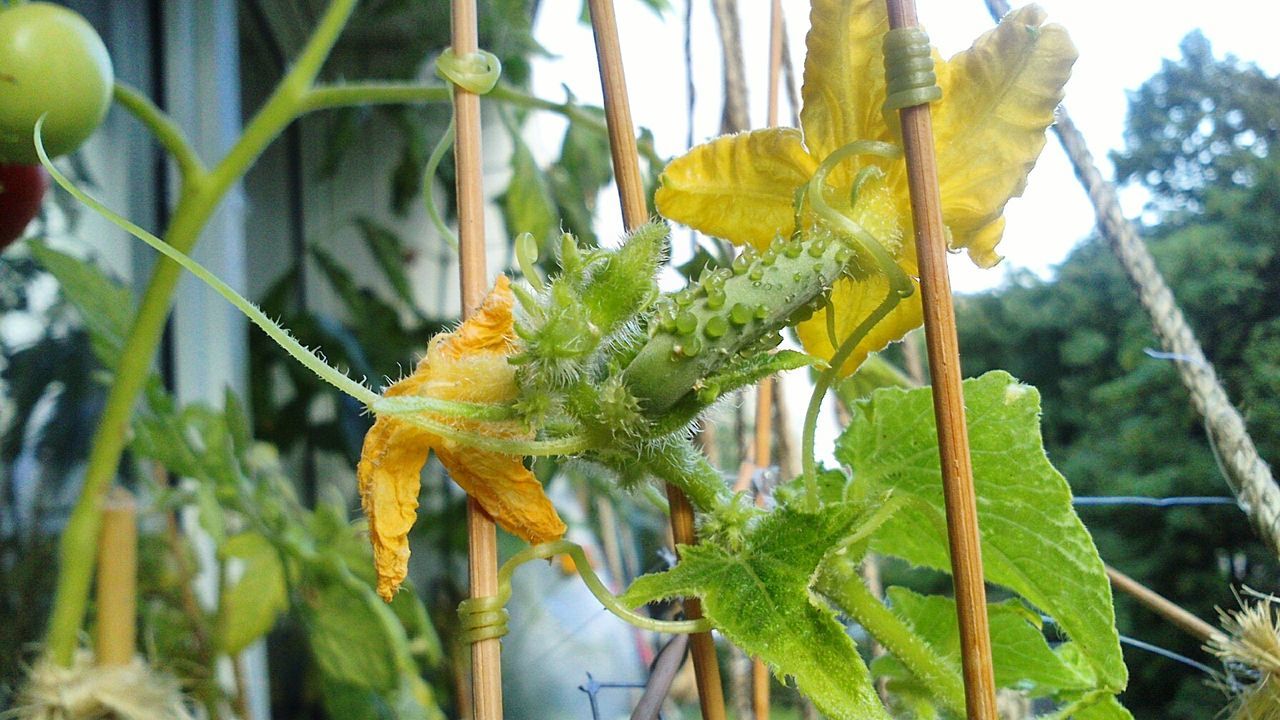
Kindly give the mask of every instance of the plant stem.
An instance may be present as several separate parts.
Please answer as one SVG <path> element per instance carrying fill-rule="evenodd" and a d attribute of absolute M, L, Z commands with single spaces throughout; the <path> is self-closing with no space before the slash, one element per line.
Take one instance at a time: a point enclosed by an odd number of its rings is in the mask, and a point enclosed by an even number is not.
<path fill-rule="evenodd" d="M 897 157 L 900 152 L 896 146 L 878 141 L 854 141 L 832 152 L 815 171 L 803 193 L 797 192 L 796 212 L 798 216 L 802 200 L 807 200 L 815 213 L 849 237 L 862 251 L 869 255 L 887 279 L 889 287 L 888 294 L 882 302 L 849 336 L 836 351 L 827 369 L 818 376 L 805 417 L 802 439 L 802 456 L 806 493 L 806 507 L 811 512 L 818 510 L 818 505 L 814 443 L 817 419 L 823 398 L 846 361 L 866 335 L 897 306 L 902 299 L 911 295 L 914 289 L 910 279 L 876 238 L 851 218 L 838 212 L 827 203 L 824 193 L 826 178 L 834 167 L 848 158 L 863 154 L 889 158 Z M 834 308 L 828 310 L 828 333 L 832 333 Z M 859 181 L 854 181 L 852 203 L 856 204 Z"/>
<path fill-rule="evenodd" d="M 354 82 L 337 85 L 321 85 L 308 92 L 303 100 L 302 111 L 309 112 L 353 106 L 388 104 L 417 104 L 449 101 L 452 91 L 450 86 L 406 83 Z M 555 113 L 603 135 L 607 134 L 607 126 L 601 118 L 585 107 L 569 102 L 558 102 L 538 97 L 500 82 L 485 96 L 517 107 Z M 638 143 L 638 150 L 648 162 L 656 166 L 665 165 L 666 160 L 657 153 L 650 142 Z"/>
<path fill-rule="evenodd" d="M 391 104 L 416 104 L 440 102 L 449 102 L 452 96 L 452 86 L 386 82 L 354 82 L 332 85 L 319 85 L 306 94 L 301 107 L 303 113 L 346 107 Z"/>
<path fill-rule="evenodd" d="M 704 513 L 713 511 L 726 505 L 728 494 L 724 479 L 708 460 L 687 441 L 681 441 L 646 458 L 651 472 L 660 479 L 681 489 L 696 508 Z"/>
<path fill-rule="evenodd" d="M 60 570 L 46 640 L 46 651 L 54 662 L 67 668 L 72 664 L 88 601 L 100 525 L 102 499 L 117 471 L 133 407 L 148 377 L 181 271 L 177 263 L 160 260 L 153 270 L 125 344 L 103 412 L 95 433 L 81 491 L 59 543 Z M 207 175 L 184 177 L 184 186 L 165 237 L 169 245 L 183 253 L 189 252 L 224 196 L 279 133 L 297 117 L 306 94 L 355 6 L 355 0 L 333 0 L 295 64 L 222 161 Z M 161 117 L 136 104 L 127 107 L 152 119 L 147 126 L 160 137 Z M 171 142 L 176 136 L 164 132 Z"/>
<path fill-rule="evenodd" d="M 195 181 L 207 174 L 207 168 L 181 129 L 169 116 L 162 111 L 138 90 L 127 84 L 117 81 L 114 86 L 113 93 L 114 100 L 129 112 L 147 128 L 161 145 L 176 161 L 183 182 Z"/>
<path fill-rule="evenodd" d="M 965 690 L 958 670 L 946 659 L 940 656 L 901 619 L 890 611 L 879 599 L 872 595 L 853 569 L 856 565 L 850 564 L 826 565 L 819 572 L 816 589 L 857 622 L 899 660 L 945 706 L 960 716 L 965 714 Z"/>

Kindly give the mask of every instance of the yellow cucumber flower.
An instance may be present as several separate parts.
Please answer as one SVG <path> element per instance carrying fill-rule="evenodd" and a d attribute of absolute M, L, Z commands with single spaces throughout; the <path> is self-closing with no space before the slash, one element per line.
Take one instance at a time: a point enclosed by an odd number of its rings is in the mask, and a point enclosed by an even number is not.
<path fill-rule="evenodd" d="M 362 505 L 368 520 L 381 597 L 389 601 L 406 576 L 409 553 L 408 534 L 416 518 L 421 470 L 433 450 L 452 477 L 502 528 L 533 544 L 562 538 L 566 528 L 532 472 L 524 466 L 522 457 L 469 448 L 391 415 L 380 415 L 365 438 L 357 473 Z M 387 388 L 384 397 L 413 396 L 472 403 L 509 403 L 517 397 L 515 370 L 507 358 L 516 351 L 517 340 L 513 327 L 513 297 L 508 279 L 501 275 L 480 309 L 452 332 L 432 338 L 427 353 L 412 374 Z M 533 437 L 518 421 L 484 422 L 482 430 L 486 435 L 515 439 Z M 462 430 L 479 430 L 478 423 L 439 416 L 435 419 Z"/>
<path fill-rule="evenodd" d="M 762 249 L 777 237 L 795 232 L 797 193 L 830 154 L 857 141 L 901 142 L 896 112 L 882 112 L 886 89 L 881 45 L 889 28 L 884 0 L 813 0 L 804 75 L 801 129 L 771 128 L 721 137 L 672 161 L 663 172 L 655 201 L 661 215 L 713 236 Z M 1041 150 L 1077 53 L 1062 27 L 1044 24 L 1045 12 L 1032 5 L 1009 14 L 998 27 L 979 37 L 971 48 L 935 65 L 943 98 L 932 107 L 943 215 L 953 250 L 965 249 L 977 266 L 992 267 L 1002 258 L 994 251 L 1004 229 L 1004 204 L 1024 190 L 1026 178 Z M 873 234 L 909 276 L 918 275 L 904 162 L 862 154 L 836 166 L 826 178 L 824 197 L 831 206 Z M 809 353 L 829 359 L 835 352 L 826 314 L 832 311 L 836 345 L 874 311 L 888 293 L 888 280 L 880 272 L 835 283 L 829 308 L 797 326 L 797 334 Z M 922 324 L 919 292 L 902 302 L 862 340 L 840 372 L 852 373 L 868 356 Z M 800 221 L 808 225 L 816 218 L 806 211 Z"/>

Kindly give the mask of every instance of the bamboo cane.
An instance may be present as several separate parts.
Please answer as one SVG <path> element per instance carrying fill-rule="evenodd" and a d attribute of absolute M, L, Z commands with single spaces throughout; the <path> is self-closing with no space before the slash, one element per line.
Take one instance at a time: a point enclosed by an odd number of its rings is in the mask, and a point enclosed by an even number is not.
<path fill-rule="evenodd" d="M 645 197 L 628 97 L 615 16 L 612 0 L 589 0 L 589 9 L 597 51 L 612 158 L 625 226 L 629 231 L 647 222 L 649 214 Z M 714 641 L 710 632 L 694 634 L 691 638 L 691 651 L 695 670 L 703 720 L 724 720 L 726 716 L 724 699 Z M 667 489 L 673 538 L 678 545 L 696 543 L 693 510 L 683 492 L 668 484 Z M 685 615 L 691 619 L 702 617 L 700 602 L 691 598 L 684 601 Z"/>
<path fill-rule="evenodd" d="M 781 0 L 772 0 L 770 16 L 769 70 L 767 88 L 767 125 L 774 128 L 779 124 L 779 100 L 783 47 L 783 26 Z M 754 445 L 754 460 L 757 468 L 763 470 L 771 466 L 774 379 L 766 378 L 758 382 Z M 755 720 L 768 720 L 770 713 L 770 674 L 764 662 L 758 658 L 754 658 L 752 664 L 752 704 Z M 764 505 L 763 493 L 757 495 L 757 505 Z"/>
<path fill-rule="evenodd" d="M 996 720 L 997 712 L 976 503 L 964 406 L 955 318 L 948 274 L 944 227 L 942 221 L 930 109 L 927 104 L 901 108 L 900 115 L 918 257 L 928 360 L 933 383 L 933 398 L 938 437 L 951 558 L 961 642 L 961 657 L 966 693 L 967 714 L 970 720 Z M 918 24 L 914 0 L 887 0 L 890 28 L 912 27 Z"/>
<path fill-rule="evenodd" d="M 122 487 L 114 486 L 108 493 L 103 505 L 97 569 L 97 621 L 94 646 L 96 664 L 101 667 L 123 666 L 132 663 L 136 647 L 137 523 L 136 503 L 132 495 Z"/>
<path fill-rule="evenodd" d="M 1117 589 L 1131 596 L 1144 606 L 1156 613 L 1175 626 L 1204 643 L 1216 637 L 1222 637 L 1223 633 L 1214 626 L 1134 579 L 1107 564 L 1106 572 L 1111 584 Z"/>
<path fill-rule="evenodd" d="M 461 309 L 464 320 L 483 302 L 487 284 L 487 273 L 484 239 L 480 104 L 479 96 L 455 84 L 454 101 L 456 128 L 455 160 L 456 164 Z M 470 598 L 490 597 L 499 593 L 496 526 L 473 499 L 469 498 L 467 508 L 468 533 L 469 593 Z M 503 716 L 500 645 L 498 637 L 473 642 L 471 653 L 473 717 L 477 720 L 500 720 Z M 451 49 L 459 57 L 478 51 L 476 1 L 472 0 L 453 0 Z"/>

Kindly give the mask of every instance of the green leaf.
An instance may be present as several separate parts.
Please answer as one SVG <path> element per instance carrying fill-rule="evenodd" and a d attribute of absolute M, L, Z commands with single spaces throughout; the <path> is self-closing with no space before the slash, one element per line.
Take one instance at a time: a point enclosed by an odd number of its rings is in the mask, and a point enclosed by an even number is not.
<path fill-rule="evenodd" d="M 358 217 L 355 222 L 363 237 L 367 246 L 385 277 L 400 299 L 411 308 L 416 307 L 411 286 L 405 269 L 408 256 L 410 252 L 396 233 L 366 217 Z"/>
<path fill-rule="evenodd" d="M 390 720 L 390 711 L 378 694 L 361 687 L 335 681 L 331 679 L 326 679 L 318 683 L 322 702 L 327 717 L 349 720 Z"/>
<path fill-rule="evenodd" d="M 1034 388 L 1020 384 L 1005 372 L 993 372 L 965 383 L 965 397 L 981 528 L 984 569 L 987 579 L 1013 589 L 1052 618 L 1075 641 L 1104 688 L 1117 692 L 1125 687 L 1127 676 L 1116 630 L 1110 587 L 1093 541 L 1072 509 L 1070 487 L 1045 456 L 1039 430 L 1039 396 Z M 915 390 L 881 390 L 857 406 L 854 419 L 837 444 L 836 456 L 855 471 L 855 490 L 866 495 L 890 491 L 910 501 L 873 536 L 873 549 L 946 572 L 950 567 L 931 393 L 928 388 Z"/>
<path fill-rule="evenodd" d="M 1133 720 L 1132 714 L 1120 704 L 1114 696 L 1107 696 L 1100 701 L 1078 709 L 1071 713 L 1069 717 L 1073 720 Z"/>
<path fill-rule="evenodd" d="M 401 671 L 412 671 L 413 665 L 404 632 L 391 609 L 377 597 L 373 590 L 343 569 L 318 572 L 313 567 L 302 587 L 301 612 L 315 660 L 323 673 L 332 680 L 380 692 L 386 692 L 398 687 Z"/>
<path fill-rule="evenodd" d="M 400 677 L 400 684 L 392 690 L 382 693 L 374 692 L 360 687 L 327 680 L 320 683 L 322 700 L 328 717 L 344 720 L 444 720 L 445 716 L 436 703 L 431 687 L 416 675 L 408 674 Z"/>
<path fill-rule="evenodd" d="M 221 598 L 221 620 L 219 644 L 222 651 L 234 656 L 272 628 L 279 614 L 287 610 L 288 604 L 284 567 L 274 547 L 264 536 L 248 531 L 231 537 L 218 549 L 223 559 L 236 558 L 244 562 L 240 579 L 223 591 Z"/>
<path fill-rule="evenodd" d="M 215 545 L 219 546 L 225 542 L 226 536 L 226 518 L 223 509 L 218 500 L 213 484 L 208 482 L 199 482 L 194 485 L 198 522 L 202 529 L 209 534 Z"/>
<path fill-rule="evenodd" d="M 502 209 L 507 233 L 512 237 L 524 232 L 530 232 L 543 247 L 558 225 L 555 203 L 543 172 L 539 169 L 529 149 L 514 130 L 512 136 L 515 145 L 511 161 L 512 173 L 510 182 L 501 199 Z"/>
<path fill-rule="evenodd" d="M 735 358 L 717 372 L 699 381 L 696 392 L 689 393 L 668 411 L 661 426 L 663 433 L 685 425 L 721 398 L 736 390 L 756 383 L 762 379 L 788 370 L 824 364 L 822 360 L 799 351 L 783 350 L 772 353 L 754 353 L 745 358 Z"/>
<path fill-rule="evenodd" d="M 564 136 L 558 166 L 565 168 L 576 183 L 579 191 L 584 197 L 593 199 L 600 190 L 612 180 L 613 174 L 608 137 L 596 127 L 591 127 L 579 122 L 571 122 Z M 603 124 L 605 118 L 602 107 L 582 106 L 578 110 L 593 116 Z"/>
<path fill-rule="evenodd" d="M 854 644 L 830 607 L 811 590 L 812 578 L 825 553 L 855 530 L 862 515 L 861 508 L 850 503 L 829 505 L 813 516 L 788 508 L 779 508 L 748 529 L 740 544 L 726 548 L 707 543 L 681 548 L 682 561 L 670 571 L 637 578 L 622 600 L 631 607 L 662 598 L 693 596 L 702 597 L 704 610 L 717 629 L 746 652 L 767 662 L 779 677 L 794 677 L 798 687 L 829 717 L 838 720 L 863 720 L 888 717 L 877 697 L 868 672 Z"/>
<path fill-rule="evenodd" d="M 885 387 L 908 388 L 913 387 L 913 382 L 904 372 L 877 353 L 872 353 L 854 374 L 836 384 L 836 391 L 841 400 L 848 405 L 867 397 L 874 391 Z"/>
<path fill-rule="evenodd" d="M 443 662 L 444 654 L 442 642 L 434 626 L 420 597 L 413 587 L 409 586 L 403 591 L 396 594 L 390 606 L 406 632 L 409 650 L 428 667 L 437 667 Z M 372 565 L 371 558 L 367 564 Z"/>
<path fill-rule="evenodd" d="M 997 687 L 1013 688 L 1033 696 L 1053 695 L 1065 691 L 1093 690 L 1095 680 L 1090 674 L 1086 675 L 1050 648 L 1040 628 L 1039 619 L 1017 600 L 988 604 L 989 627 Z M 902 587 L 892 587 L 887 591 L 892 611 L 907 622 L 917 634 L 938 652 L 953 659 L 958 668 L 960 644 L 955 603 L 951 598 L 935 595 L 920 595 Z M 880 672 L 881 668 L 873 666 L 873 671 Z"/>
<path fill-rule="evenodd" d="M 129 290 L 118 282 L 109 278 L 99 269 L 89 262 L 53 249 L 43 242 L 33 241 L 27 244 L 32 254 L 43 267 L 57 279 L 66 298 L 79 312 L 90 337 L 94 353 L 107 368 L 115 368 L 134 316 L 134 299 Z"/>

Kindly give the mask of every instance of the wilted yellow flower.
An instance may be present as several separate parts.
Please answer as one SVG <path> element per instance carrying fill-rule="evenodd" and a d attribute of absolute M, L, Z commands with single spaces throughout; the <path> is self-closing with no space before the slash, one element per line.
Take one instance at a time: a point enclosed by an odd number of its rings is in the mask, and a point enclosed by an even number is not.
<path fill-rule="evenodd" d="M 365 439 L 357 472 L 362 504 L 369 523 L 380 596 L 389 601 L 406 576 L 409 553 L 408 534 L 416 518 L 421 470 L 431 450 L 435 452 L 453 479 L 503 528 L 533 544 L 559 539 L 566 529 L 533 473 L 525 467 L 521 457 L 471 449 L 391 415 L 380 415 Z M 515 373 L 507 358 L 515 351 L 516 339 L 513 327 L 513 297 L 507 277 L 501 275 L 481 308 L 453 332 L 435 337 L 413 374 L 387 388 L 383 396 L 417 396 L 472 403 L 505 403 L 516 399 Z M 486 435 L 514 439 L 532 437 L 517 421 L 474 423 L 436 415 L 434 419 L 460 429 L 482 430 Z"/>
<path fill-rule="evenodd" d="M 884 113 L 885 85 L 881 46 L 888 27 L 884 0 L 813 0 L 804 76 L 801 129 L 773 128 L 726 136 L 696 148 L 667 165 L 655 200 L 663 216 L 734 243 L 765 247 L 778 235 L 787 236 L 795 230 L 794 204 L 797 192 L 831 153 L 855 141 L 900 142 L 896 113 Z M 994 249 L 1004 229 L 1003 208 L 1010 197 L 1019 195 L 1042 147 L 1077 53 L 1062 27 L 1044 24 L 1045 12 L 1033 5 L 1014 12 L 970 48 L 935 67 L 944 98 L 933 106 L 933 118 L 943 214 L 953 249 L 965 249 L 977 265 L 990 268 L 1001 259 Z M 910 277 L 918 275 L 903 161 L 863 155 L 840 164 L 827 178 L 827 202 L 876 236 Z M 838 280 L 831 296 L 837 340 L 845 337 L 882 302 L 889 288 L 882 273 L 867 278 Z M 872 353 L 922 324 L 922 311 L 918 292 L 900 304 L 863 339 L 841 371 L 850 374 Z M 834 354 L 824 310 L 796 328 L 807 352 L 830 359 Z M 884 172 L 860 187 L 856 204 L 849 201 L 858 170 L 874 165 Z"/>

